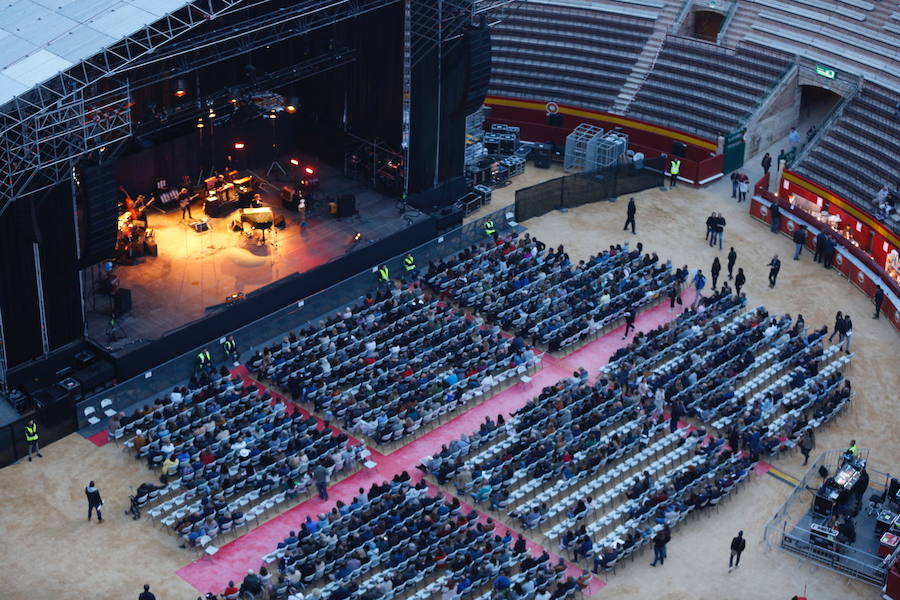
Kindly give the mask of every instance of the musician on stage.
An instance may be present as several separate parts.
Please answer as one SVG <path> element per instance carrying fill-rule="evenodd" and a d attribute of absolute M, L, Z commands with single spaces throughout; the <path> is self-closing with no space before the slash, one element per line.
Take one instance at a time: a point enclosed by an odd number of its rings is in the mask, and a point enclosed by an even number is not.
<path fill-rule="evenodd" d="M 182 211 L 182 221 L 185 217 L 185 213 L 187 213 L 188 218 L 192 219 L 191 208 L 191 196 L 186 187 L 182 187 L 178 195 L 179 206 L 181 207 Z"/>

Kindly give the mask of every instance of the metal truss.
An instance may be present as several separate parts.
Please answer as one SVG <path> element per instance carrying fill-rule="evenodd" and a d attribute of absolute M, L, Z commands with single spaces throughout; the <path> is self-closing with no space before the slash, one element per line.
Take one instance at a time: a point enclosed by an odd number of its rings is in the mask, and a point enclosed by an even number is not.
<path fill-rule="evenodd" d="M 231 106 L 233 99 L 247 98 L 255 92 L 268 91 L 275 87 L 281 87 L 351 63 L 356 60 L 355 50 L 345 47 L 337 47 L 326 53 L 275 71 L 268 72 L 245 85 L 230 87 L 202 97 L 187 105 L 159 113 L 156 119 L 134 126 L 134 136 L 141 136 L 158 132 L 179 124 L 202 118 L 207 118 L 211 108 L 217 113 L 222 113 L 222 109 Z M 225 115 L 218 118 L 226 119 Z"/>
<path fill-rule="evenodd" d="M 178 10 L 17 97 L 0 107 L 0 215 L 15 200 L 41 191 L 65 181 L 69 176 L 68 162 L 107 151 L 131 135 L 131 91 L 175 74 L 187 72 L 317 28 L 391 4 L 399 0 L 302 0 L 286 6 L 282 0 L 195 0 Z M 228 27 L 208 26 L 212 20 L 229 18 Z"/>

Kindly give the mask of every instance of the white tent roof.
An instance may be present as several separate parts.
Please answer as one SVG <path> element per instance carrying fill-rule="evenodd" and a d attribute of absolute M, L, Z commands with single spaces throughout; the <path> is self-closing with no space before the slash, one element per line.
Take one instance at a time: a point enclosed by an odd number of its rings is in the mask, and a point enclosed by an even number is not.
<path fill-rule="evenodd" d="M 164 16 L 188 4 L 187 0 L 4 0 L 0 6 L 0 104 L 6 103 L 15 96 L 24 92 L 100 52 L 105 48 L 157 21 Z"/>

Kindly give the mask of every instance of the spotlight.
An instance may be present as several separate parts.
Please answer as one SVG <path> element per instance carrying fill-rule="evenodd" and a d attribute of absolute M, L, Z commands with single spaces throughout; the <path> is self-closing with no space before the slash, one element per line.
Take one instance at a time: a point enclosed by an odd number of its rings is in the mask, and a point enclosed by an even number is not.
<path fill-rule="evenodd" d="M 315 174 L 314 173 L 314 169 L 311 167 L 306 167 L 304 170 L 306 174 L 311 175 Z"/>
<path fill-rule="evenodd" d="M 360 241 L 362 237 L 362 233 L 358 232 L 353 236 L 353 243 L 356 243 Z"/>
<path fill-rule="evenodd" d="M 234 148 L 237 150 L 241 150 L 245 148 L 245 143 L 238 141 L 237 140 L 234 144 Z"/>
<path fill-rule="evenodd" d="M 287 103 L 285 107 L 285 111 L 290 114 L 293 114 L 297 112 L 299 104 L 299 100 L 295 95 L 289 98 Z"/>
<path fill-rule="evenodd" d="M 275 110 L 273 109 L 269 111 L 268 118 L 271 119 L 275 119 L 277 118 L 277 114 Z"/>
<path fill-rule="evenodd" d="M 290 164 L 294 166 L 298 166 L 300 165 L 300 161 L 299 160 L 295 158 L 291 158 L 289 162 L 290 162 Z"/>
<path fill-rule="evenodd" d="M 238 101 L 236 98 L 233 98 L 229 100 L 229 103 L 235 105 L 239 102 Z"/>
<path fill-rule="evenodd" d="M 187 93 L 186 85 L 184 79 L 177 79 L 176 83 L 174 95 L 180 98 L 186 95 Z"/>
<path fill-rule="evenodd" d="M 198 118 L 198 123 L 197 121 L 196 126 L 199 130 L 200 129 L 204 128 L 204 124 L 202 120 L 202 118 Z"/>
<path fill-rule="evenodd" d="M 216 114 L 213 108 L 210 108 L 209 111 L 209 117 L 211 118 L 215 118 L 216 116 Z"/>

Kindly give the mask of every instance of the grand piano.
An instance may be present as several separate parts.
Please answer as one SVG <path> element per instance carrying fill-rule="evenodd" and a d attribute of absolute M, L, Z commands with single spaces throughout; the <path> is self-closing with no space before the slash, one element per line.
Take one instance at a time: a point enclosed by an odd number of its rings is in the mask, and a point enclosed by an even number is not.
<path fill-rule="evenodd" d="M 249 208 L 241 210 L 241 228 L 245 222 L 250 225 L 253 229 L 262 231 L 262 238 L 259 244 L 265 243 L 265 232 L 272 227 L 274 220 L 274 215 L 271 207 L 261 207 L 257 208 Z"/>

